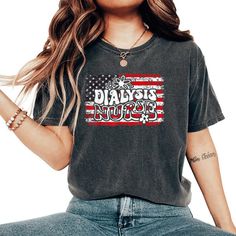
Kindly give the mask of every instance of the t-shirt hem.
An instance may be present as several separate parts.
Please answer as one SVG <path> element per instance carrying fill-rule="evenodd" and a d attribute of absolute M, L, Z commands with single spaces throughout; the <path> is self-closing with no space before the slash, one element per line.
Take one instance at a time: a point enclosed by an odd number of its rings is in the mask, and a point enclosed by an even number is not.
<path fill-rule="evenodd" d="M 176 198 L 175 200 L 167 200 L 162 198 L 156 199 L 146 196 L 142 194 L 138 194 L 127 192 L 122 194 L 118 193 L 110 194 L 104 195 L 106 194 L 100 195 L 88 196 L 88 195 L 81 192 L 77 190 L 73 190 L 73 186 L 72 188 L 71 185 L 68 185 L 69 190 L 74 197 L 80 199 L 89 201 L 90 200 L 96 200 L 110 198 L 117 198 L 124 195 L 137 198 L 143 200 L 148 201 L 152 203 L 158 204 L 162 204 L 174 206 L 186 207 L 190 204 L 192 196 L 192 194 L 191 190 L 184 196 L 179 197 L 179 199 Z"/>
<path fill-rule="evenodd" d="M 223 113 L 221 113 L 212 118 L 202 123 L 194 125 L 189 125 L 188 130 L 188 132 L 194 132 L 199 131 L 212 125 L 216 123 L 225 119 L 225 115 L 224 117 Z"/>
<path fill-rule="evenodd" d="M 60 120 L 54 118 L 50 119 L 51 118 L 46 118 L 42 121 L 41 125 L 46 126 L 46 125 L 59 126 L 59 122 Z M 37 119 L 35 118 L 34 118 L 32 119 L 34 120 L 39 123 L 41 122 Z M 63 124 L 61 125 L 63 126 L 67 126 L 69 125 L 65 123 Z"/>

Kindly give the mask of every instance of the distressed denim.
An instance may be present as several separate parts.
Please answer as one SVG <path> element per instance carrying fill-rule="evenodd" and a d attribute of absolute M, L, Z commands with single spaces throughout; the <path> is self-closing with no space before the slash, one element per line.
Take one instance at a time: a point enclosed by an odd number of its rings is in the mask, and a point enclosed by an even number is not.
<path fill-rule="evenodd" d="M 3 236 L 61 236 L 119 236 L 123 235 L 130 236 L 185 236 L 212 236 L 226 236 L 235 235 L 193 217 L 189 206 L 178 206 L 162 204 L 158 204 L 128 195 L 92 200 L 84 200 L 76 197 L 72 197 L 65 212 L 58 213 L 50 215 L 22 221 L 4 224 L 0 225 L 0 235 Z"/>

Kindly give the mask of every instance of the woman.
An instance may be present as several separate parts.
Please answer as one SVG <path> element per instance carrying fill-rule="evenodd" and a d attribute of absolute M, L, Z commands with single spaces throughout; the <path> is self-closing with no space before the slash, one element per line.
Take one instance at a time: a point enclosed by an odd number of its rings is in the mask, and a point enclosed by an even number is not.
<path fill-rule="evenodd" d="M 232 221 L 223 190 L 218 167 L 217 154 L 207 127 L 225 119 L 208 76 L 203 54 L 188 31 L 179 31 L 179 21 L 174 4 L 171 0 L 123 0 L 119 1 L 101 0 L 61 0 L 58 11 L 52 20 L 49 30 L 49 37 L 42 52 L 36 58 L 23 67 L 17 75 L 12 77 L 2 77 L 2 85 L 9 85 L 13 82 L 18 85 L 22 84 L 24 93 L 28 92 L 34 85 L 38 84 L 32 119 L 1 91 L 0 96 L 0 114 L 6 122 L 8 127 L 34 152 L 55 170 L 60 170 L 68 166 L 68 185 L 73 196 L 65 212 L 27 220 L 0 225 L 0 235 L 97 235 L 236 235 L 236 229 Z M 201 188 L 215 223 L 214 226 L 194 218 L 188 206 L 191 200 L 191 182 L 182 176 L 182 172 L 185 154 Z"/>

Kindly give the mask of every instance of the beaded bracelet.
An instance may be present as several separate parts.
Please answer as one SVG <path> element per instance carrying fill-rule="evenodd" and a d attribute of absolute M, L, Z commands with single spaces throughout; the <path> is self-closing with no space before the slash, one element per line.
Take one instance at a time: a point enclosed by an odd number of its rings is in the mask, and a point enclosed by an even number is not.
<path fill-rule="evenodd" d="M 14 130 L 18 128 L 22 123 L 26 117 L 27 115 L 27 111 L 24 111 L 20 108 L 18 108 L 14 115 L 6 122 L 6 126 L 7 125 L 9 130 Z M 15 120 L 17 116 L 22 110 L 24 114 L 21 118 L 17 123 L 16 126 L 12 127 L 12 125 Z"/>
<path fill-rule="evenodd" d="M 21 125 L 27 116 L 27 111 L 22 111 L 24 114 L 23 115 L 14 127 L 11 127 L 10 125 L 9 130 L 15 131 L 13 130 L 15 130 Z"/>
<path fill-rule="evenodd" d="M 10 127 L 14 121 L 16 117 L 22 110 L 21 108 L 18 108 L 14 115 L 6 122 L 6 124 L 9 128 Z"/>

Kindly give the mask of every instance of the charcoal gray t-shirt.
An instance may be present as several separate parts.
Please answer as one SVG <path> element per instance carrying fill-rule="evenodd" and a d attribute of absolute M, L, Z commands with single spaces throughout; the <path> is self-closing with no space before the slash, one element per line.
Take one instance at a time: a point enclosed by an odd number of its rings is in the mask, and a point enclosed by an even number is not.
<path fill-rule="evenodd" d="M 120 67 L 119 52 L 115 47 L 99 38 L 85 49 L 87 62 L 79 77 L 79 90 L 81 94 L 81 106 L 76 131 L 76 136 L 70 163 L 68 169 L 68 181 L 69 189 L 74 196 L 87 200 L 129 195 L 145 199 L 157 203 L 161 203 L 179 206 L 187 206 L 191 200 L 191 182 L 186 178 L 182 174 L 186 151 L 186 137 L 187 133 L 201 130 L 225 118 L 223 114 L 210 80 L 202 51 L 196 43 L 192 41 L 178 42 L 165 39 L 160 37 L 156 33 L 145 43 L 132 49 L 127 57 L 128 63 L 127 67 Z M 62 105 L 58 99 L 55 104 L 43 125 L 58 125 L 60 117 Z M 47 93 L 42 89 L 38 92 L 34 110 L 34 119 L 37 120 L 47 99 Z M 69 125 L 72 118 L 72 113 L 64 124 Z"/>

